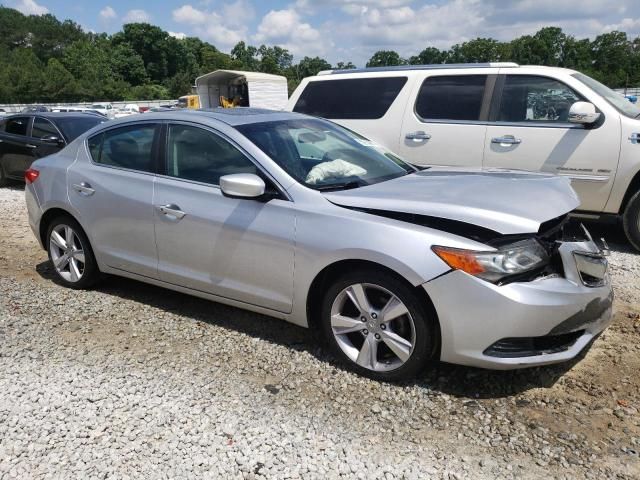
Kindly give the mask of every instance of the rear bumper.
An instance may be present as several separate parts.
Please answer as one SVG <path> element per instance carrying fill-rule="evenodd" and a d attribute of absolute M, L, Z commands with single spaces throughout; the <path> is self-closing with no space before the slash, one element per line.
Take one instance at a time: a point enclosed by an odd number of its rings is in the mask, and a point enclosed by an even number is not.
<path fill-rule="evenodd" d="M 39 231 L 40 225 L 40 221 L 42 217 L 42 211 L 36 192 L 31 184 L 25 184 L 25 198 L 28 214 L 29 224 L 31 229 L 39 243 L 41 248 L 45 249 Z"/>
<path fill-rule="evenodd" d="M 613 293 L 608 275 L 603 285 L 595 288 L 585 286 L 580 279 L 573 256 L 575 250 L 593 251 L 598 248 L 590 241 L 574 244 L 564 244 L 560 250 L 565 271 L 565 277 L 549 277 L 527 282 L 497 286 L 460 271 L 454 271 L 422 285 L 435 305 L 440 322 L 441 332 L 441 361 L 491 369 L 509 369 L 562 362 L 575 357 L 599 334 L 609 325 L 612 317 Z"/>

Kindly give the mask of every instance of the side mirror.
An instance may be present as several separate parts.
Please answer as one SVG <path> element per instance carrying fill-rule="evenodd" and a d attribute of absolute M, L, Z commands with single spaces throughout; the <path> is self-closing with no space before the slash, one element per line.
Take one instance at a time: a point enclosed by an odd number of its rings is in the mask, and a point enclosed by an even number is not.
<path fill-rule="evenodd" d="M 572 123 L 583 124 L 593 124 L 599 119 L 601 114 L 597 112 L 595 106 L 589 102 L 578 101 L 571 105 L 568 116 L 568 121 Z"/>
<path fill-rule="evenodd" d="M 222 193 L 226 196 L 234 198 L 254 199 L 264 195 L 266 187 L 265 183 L 261 178 L 254 174 L 244 173 L 239 174 L 231 174 L 220 177 L 220 186 Z"/>
<path fill-rule="evenodd" d="M 48 135 L 41 137 L 41 141 L 48 144 L 55 145 L 60 145 L 64 144 L 64 142 L 59 136 L 55 135 Z"/>

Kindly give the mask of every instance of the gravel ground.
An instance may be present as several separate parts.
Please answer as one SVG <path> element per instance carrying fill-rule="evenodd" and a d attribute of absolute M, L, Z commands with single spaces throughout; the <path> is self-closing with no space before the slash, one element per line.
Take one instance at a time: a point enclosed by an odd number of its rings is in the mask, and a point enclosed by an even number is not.
<path fill-rule="evenodd" d="M 247 312 L 127 280 L 107 277 L 93 292 L 75 292 L 54 284 L 51 270 L 28 227 L 21 187 L 0 190 L 0 478 L 364 478 L 368 479 L 593 478 L 640 478 L 640 375 L 640 255 L 630 252 L 618 230 L 595 227 L 598 236 L 606 236 L 614 251 L 611 260 L 616 293 L 616 321 L 581 358 L 571 364 L 510 372 L 496 372 L 439 364 L 413 382 L 393 386 L 361 378 L 336 366 L 307 330 Z"/>

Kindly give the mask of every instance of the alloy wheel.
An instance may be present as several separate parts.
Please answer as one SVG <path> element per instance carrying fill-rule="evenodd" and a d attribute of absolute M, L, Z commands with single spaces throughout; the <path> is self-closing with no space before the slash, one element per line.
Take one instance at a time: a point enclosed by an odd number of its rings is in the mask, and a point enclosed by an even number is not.
<path fill-rule="evenodd" d="M 85 253 L 80 239 L 77 233 L 70 226 L 63 224 L 59 224 L 51 231 L 49 244 L 51 257 L 54 267 L 59 275 L 68 282 L 75 283 L 81 280 L 84 274 L 85 268 Z"/>
<path fill-rule="evenodd" d="M 362 367 L 378 372 L 394 370 L 405 364 L 411 356 L 416 342 L 416 331 L 414 321 L 408 309 L 398 297 L 388 290 L 378 285 L 363 283 L 358 283 L 349 286 L 340 292 L 334 300 L 331 309 L 331 328 L 336 342 L 349 359 Z"/>

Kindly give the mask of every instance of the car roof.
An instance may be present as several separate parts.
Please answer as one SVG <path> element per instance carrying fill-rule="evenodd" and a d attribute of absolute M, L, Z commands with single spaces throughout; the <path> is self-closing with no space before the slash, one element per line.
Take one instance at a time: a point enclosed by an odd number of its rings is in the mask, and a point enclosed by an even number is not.
<path fill-rule="evenodd" d="M 137 121 L 160 120 L 194 120 L 194 118 L 216 120 L 233 127 L 241 125 L 274 121 L 307 118 L 314 118 L 307 115 L 298 113 L 249 107 L 201 109 L 197 110 L 193 109 L 169 109 L 165 112 L 157 112 L 147 113 L 140 118 L 133 119 L 129 117 L 117 120 L 110 121 L 108 125 L 123 123 L 128 123 Z"/>

